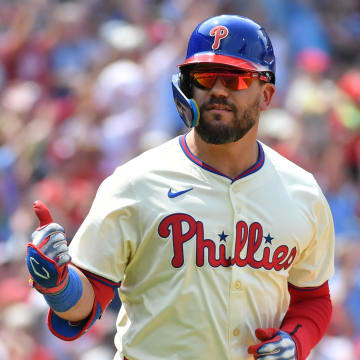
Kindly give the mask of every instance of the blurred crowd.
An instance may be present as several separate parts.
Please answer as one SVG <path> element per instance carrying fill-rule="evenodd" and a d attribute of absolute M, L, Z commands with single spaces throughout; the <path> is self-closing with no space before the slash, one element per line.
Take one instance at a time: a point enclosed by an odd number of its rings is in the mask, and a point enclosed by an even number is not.
<path fill-rule="evenodd" d="M 277 92 L 271 109 L 261 116 L 260 139 L 315 175 L 327 198 L 333 213 L 336 233 L 336 272 L 330 283 L 334 308 L 332 321 L 326 336 L 311 354 L 311 360 L 360 360 L 360 166 L 360 4 L 358 0 L 251 0 L 90 0 L 73 2 L 56 0 L 0 0 L 0 360 L 111 360 L 114 353 L 113 337 L 119 300 L 115 299 L 101 320 L 81 339 L 68 343 L 54 338 L 46 328 L 47 307 L 41 296 L 28 286 L 28 276 L 24 262 L 26 245 L 37 222 L 32 210 L 33 200 L 40 199 L 48 205 L 56 222 L 63 225 L 70 240 L 87 213 L 99 184 L 114 168 L 138 154 L 185 131 L 173 103 L 170 78 L 184 58 L 188 39 L 195 26 L 207 17 L 222 13 L 234 13 L 250 17 L 264 25 L 272 40 L 277 60 Z"/>

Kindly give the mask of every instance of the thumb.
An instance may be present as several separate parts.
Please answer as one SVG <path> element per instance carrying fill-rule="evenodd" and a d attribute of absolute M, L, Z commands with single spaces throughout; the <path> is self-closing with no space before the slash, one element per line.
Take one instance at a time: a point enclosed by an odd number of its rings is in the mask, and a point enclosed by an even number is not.
<path fill-rule="evenodd" d="M 278 333 L 279 329 L 273 328 L 261 329 L 263 328 L 259 328 L 255 330 L 255 334 L 258 339 L 262 341 L 270 340 L 271 339 Z"/>
<path fill-rule="evenodd" d="M 39 200 L 36 200 L 33 205 L 33 208 L 38 218 L 40 223 L 40 227 L 41 227 L 53 222 L 53 220 L 49 210 L 45 204 Z"/>

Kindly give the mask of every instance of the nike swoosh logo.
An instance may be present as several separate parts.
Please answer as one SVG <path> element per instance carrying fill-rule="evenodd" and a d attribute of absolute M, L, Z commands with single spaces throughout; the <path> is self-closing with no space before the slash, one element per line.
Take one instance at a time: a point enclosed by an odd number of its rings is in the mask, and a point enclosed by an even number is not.
<path fill-rule="evenodd" d="M 191 188 L 181 191 L 176 192 L 172 192 L 171 187 L 168 192 L 168 197 L 170 198 L 174 198 L 178 196 L 188 192 L 194 189 L 193 188 L 192 186 Z"/>

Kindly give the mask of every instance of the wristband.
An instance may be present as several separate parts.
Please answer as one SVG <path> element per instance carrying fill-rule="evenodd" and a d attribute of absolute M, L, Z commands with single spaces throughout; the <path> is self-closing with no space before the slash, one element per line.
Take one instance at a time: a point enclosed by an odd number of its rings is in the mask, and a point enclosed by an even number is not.
<path fill-rule="evenodd" d="M 44 297 L 49 306 L 56 312 L 64 312 L 68 310 L 78 303 L 82 295 L 83 291 L 82 282 L 78 273 L 70 267 L 68 268 L 69 274 L 69 279 L 67 284 L 65 288 L 60 292 L 56 294 L 44 294 Z"/>

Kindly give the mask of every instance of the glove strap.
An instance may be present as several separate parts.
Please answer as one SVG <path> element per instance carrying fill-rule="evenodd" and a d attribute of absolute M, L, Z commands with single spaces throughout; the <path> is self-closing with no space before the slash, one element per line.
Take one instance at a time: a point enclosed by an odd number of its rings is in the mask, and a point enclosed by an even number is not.
<path fill-rule="evenodd" d="M 82 295 L 83 291 L 82 282 L 78 273 L 70 267 L 68 269 L 68 280 L 66 286 L 59 292 L 51 294 L 47 288 L 47 294 L 44 294 L 44 297 L 49 306 L 56 312 L 64 312 L 68 310 L 78 303 Z"/>
<path fill-rule="evenodd" d="M 65 265 L 63 270 L 62 279 L 59 285 L 52 287 L 48 288 L 44 287 L 37 283 L 33 281 L 31 281 L 32 279 L 29 280 L 31 286 L 44 295 L 55 295 L 60 293 L 68 286 L 69 278 L 69 270 L 70 268 L 66 265 Z"/>

